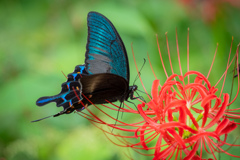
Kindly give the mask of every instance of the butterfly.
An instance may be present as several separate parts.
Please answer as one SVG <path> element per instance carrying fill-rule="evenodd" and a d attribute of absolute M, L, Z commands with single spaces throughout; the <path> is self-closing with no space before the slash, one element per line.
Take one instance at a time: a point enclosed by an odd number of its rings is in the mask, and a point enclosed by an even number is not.
<path fill-rule="evenodd" d="M 110 102 L 120 101 L 121 103 L 128 100 L 128 98 L 135 99 L 132 94 L 139 88 L 135 85 L 129 87 L 129 65 L 127 53 L 123 42 L 115 27 L 108 18 L 101 14 L 96 12 L 89 12 L 87 17 L 88 35 L 85 57 L 85 64 L 76 66 L 74 72 L 67 75 L 67 81 L 62 84 L 62 88 L 60 93 L 53 96 L 41 97 L 36 101 L 36 105 L 41 106 L 45 105 L 51 102 L 56 102 L 57 107 L 63 106 L 63 111 L 62 111 L 52 116 L 55 117 L 64 114 L 68 114 L 74 111 L 74 110 L 81 111 L 90 104 L 102 104 Z M 46 117 L 42 119 L 48 118 Z"/>

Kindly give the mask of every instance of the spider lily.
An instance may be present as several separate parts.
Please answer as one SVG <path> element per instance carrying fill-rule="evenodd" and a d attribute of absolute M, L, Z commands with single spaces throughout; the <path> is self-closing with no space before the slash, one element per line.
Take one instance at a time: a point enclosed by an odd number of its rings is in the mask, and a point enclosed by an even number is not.
<path fill-rule="evenodd" d="M 110 141 L 119 146 L 124 147 L 128 147 L 145 156 L 152 156 L 154 160 L 163 160 L 172 158 L 184 160 L 204 160 L 203 153 L 209 153 L 213 159 L 217 159 L 216 152 L 221 152 L 233 157 L 240 158 L 240 156 L 231 154 L 221 148 L 224 144 L 233 147 L 238 147 L 240 145 L 227 143 L 228 135 L 238 127 L 239 123 L 233 121 L 240 118 L 240 108 L 233 109 L 229 109 L 230 104 L 232 106 L 238 96 L 239 90 L 239 76 L 237 76 L 238 85 L 235 97 L 231 101 L 229 93 L 223 93 L 223 89 L 226 81 L 227 73 L 234 64 L 234 60 L 236 60 L 235 64 L 238 64 L 239 44 L 235 55 L 231 59 L 231 48 L 229 55 L 225 71 L 217 83 L 213 84 L 208 80 L 213 66 L 217 51 L 215 52 L 213 60 L 207 75 L 196 71 L 189 70 L 189 33 L 187 41 L 188 42 L 187 53 L 187 71 L 184 75 L 181 68 L 177 34 L 176 32 L 177 51 L 180 71 L 180 74 L 174 73 L 167 38 L 167 43 L 169 59 L 172 74 L 169 76 L 166 71 L 157 37 L 159 53 L 163 69 L 167 78 L 163 85 L 160 84 L 160 80 L 156 78 L 153 82 L 151 91 L 151 95 L 148 102 L 144 102 L 140 100 L 140 104 L 137 105 L 137 109 L 130 107 L 126 103 L 124 109 L 114 104 L 95 106 L 104 116 L 97 115 L 87 107 L 86 110 L 90 113 L 79 112 L 80 115 L 88 119 L 92 124 L 101 129 Z M 117 119 L 108 111 L 124 112 L 122 113 L 132 115 L 126 121 Z M 153 150 L 153 153 L 140 152 L 144 150 Z M 222 79 L 223 82 L 221 87 L 217 87 Z M 238 65 L 235 65 L 239 71 Z M 115 121 L 118 123 L 109 123 Z"/>

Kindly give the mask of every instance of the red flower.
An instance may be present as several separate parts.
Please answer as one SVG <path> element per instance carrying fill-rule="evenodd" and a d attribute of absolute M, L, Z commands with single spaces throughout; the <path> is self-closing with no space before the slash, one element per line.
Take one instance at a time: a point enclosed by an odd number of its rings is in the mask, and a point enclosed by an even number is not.
<path fill-rule="evenodd" d="M 188 71 L 182 75 L 178 44 L 177 40 L 177 45 L 180 75 L 174 73 L 171 63 L 170 53 L 168 48 L 169 60 L 171 67 L 172 75 L 168 77 L 163 61 L 159 45 L 159 51 L 162 64 L 164 70 L 167 78 L 163 85 L 160 85 L 160 80 L 157 79 L 153 81 L 150 100 L 146 103 L 142 102 L 137 106 L 137 110 L 126 105 L 123 109 L 118 106 L 111 103 L 111 107 L 103 104 L 104 108 L 95 106 L 105 116 L 100 116 L 93 113 L 90 109 L 86 108 L 89 114 L 81 112 L 79 114 L 90 120 L 97 127 L 103 131 L 112 142 L 121 147 L 130 147 L 142 154 L 148 156 L 153 156 L 153 160 L 160 160 L 171 159 L 175 154 L 175 159 L 191 160 L 199 160 L 203 159 L 203 152 L 211 154 L 213 159 L 217 159 L 214 152 L 222 152 L 234 157 L 240 158 L 240 156 L 230 154 L 220 147 L 224 145 L 235 146 L 240 146 L 240 145 L 230 144 L 226 142 L 228 134 L 236 129 L 239 124 L 230 119 L 240 118 L 239 113 L 240 108 L 234 109 L 227 109 L 235 101 L 239 91 L 239 75 L 238 78 L 238 89 L 234 99 L 230 102 L 230 97 L 228 93 L 223 93 L 223 89 L 229 68 L 233 63 L 236 58 L 238 63 L 238 47 L 235 56 L 230 60 L 231 49 L 230 51 L 226 69 L 219 81 L 214 86 L 208 79 L 213 65 L 213 61 L 208 74 L 206 76 L 199 72 L 189 70 L 189 57 L 188 60 Z M 127 121 L 117 119 L 110 115 L 109 110 L 112 111 L 122 112 L 130 114 Z M 143 150 L 154 150 L 154 154 L 148 154 L 141 152 Z M 224 80 L 221 89 L 217 88 L 220 80 Z M 215 60 L 217 49 L 214 56 Z M 116 120 L 117 124 L 113 124 Z M 110 123 L 112 118 L 112 124 Z"/>

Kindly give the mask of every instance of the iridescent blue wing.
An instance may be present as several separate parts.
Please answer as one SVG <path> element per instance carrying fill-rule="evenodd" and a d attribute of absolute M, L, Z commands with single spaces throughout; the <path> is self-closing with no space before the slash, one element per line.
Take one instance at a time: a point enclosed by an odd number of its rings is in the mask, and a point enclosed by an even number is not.
<path fill-rule="evenodd" d="M 88 39 L 86 48 L 85 61 L 85 65 L 80 65 L 76 67 L 73 73 L 69 74 L 66 82 L 62 84 L 62 89 L 60 93 L 54 96 L 44 97 L 39 98 L 36 103 L 38 106 L 42 106 L 48 103 L 52 102 L 56 102 L 57 106 L 62 106 L 64 110 L 54 115 L 54 117 L 62 114 L 69 113 L 75 110 L 80 111 L 85 108 L 81 105 L 91 105 L 91 103 L 100 104 L 108 102 L 106 100 L 113 102 L 119 100 L 122 102 L 129 97 L 129 66 L 128 59 L 125 47 L 117 31 L 111 22 L 104 16 L 98 13 L 94 12 L 90 12 L 87 19 L 88 21 Z M 91 102 L 81 96 L 86 95 Z"/>
<path fill-rule="evenodd" d="M 88 39 L 86 48 L 86 52 L 85 56 L 86 56 L 85 62 L 86 70 L 89 74 L 108 73 L 114 74 L 123 77 L 129 84 L 129 68 L 128 59 L 125 47 L 117 31 L 111 22 L 103 15 L 96 12 L 90 12 L 87 19 L 88 23 Z"/>
<path fill-rule="evenodd" d="M 81 95 L 82 89 L 81 83 L 80 82 L 80 78 L 85 75 L 86 75 L 85 66 L 83 65 L 78 65 L 77 67 L 76 65 L 74 72 L 67 75 L 68 78 L 66 82 L 61 85 L 62 89 L 60 93 L 54 96 L 48 96 L 39 98 L 36 103 L 38 106 L 42 106 L 47 104 L 51 102 L 56 102 L 57 106 L 57 107 L 61 106 L 65 109 L 64 110 L 69 108 L 70 107 L 75 103 L 76 103 L 83 99 Z"/>

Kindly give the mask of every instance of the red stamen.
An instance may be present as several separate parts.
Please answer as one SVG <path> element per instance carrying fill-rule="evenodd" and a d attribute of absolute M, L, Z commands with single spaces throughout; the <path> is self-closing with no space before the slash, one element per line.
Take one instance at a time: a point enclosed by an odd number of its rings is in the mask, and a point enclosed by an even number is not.
<path fill-rule="evenodd" d="M 181 65 L 180 56 L 179 49 L 178 38 L 177 31 L 177 27 L 176 30 L 176 41 L 177 49 L 178 59 L 179 65 L 180 75 L 183 76 Z"/>

